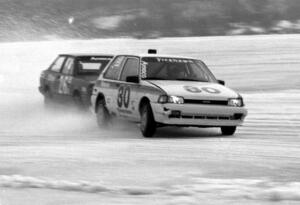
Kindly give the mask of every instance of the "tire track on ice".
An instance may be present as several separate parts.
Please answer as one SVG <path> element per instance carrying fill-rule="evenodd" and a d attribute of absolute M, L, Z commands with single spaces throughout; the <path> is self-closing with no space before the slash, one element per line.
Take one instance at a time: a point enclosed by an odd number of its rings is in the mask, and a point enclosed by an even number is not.
<path fill-rule="evenodd" d="M 3 187 L 19 189 L 24 188 L 22 189 L 28 188 L 47 189 L 51 189 L 65 191 L 73 191 L 91 193 L 114 193 L 130 195 L 146 195 L 153 194 L 154 191 L 158 191 L 153 188 L 146 189 L 141 187 L 137 188 L 134 187 L 108 188 L 104 186 L 99 183 L 94 183 L 86 181 L 75 181 L 77 182 L 72 181 L 48 179 L 45 179 L 27 176 L 15 175 L 0 175 L 0 187 Z"/>
<path fill-rule="evenodd" d="M 169 196 L 173 198 L 187 196 L 195 198 L 213 193 L 219 196 L 231 199 L 239 198 L 251 200 L 280 201 L 286 200 L 295 201 L 300 201 L 300 182 L 274 182 L 267 179 L 217 179 L 196 177 L 192 177 L 187 180 L 187 183 L 181 184 L 166 184 L 159 187 L 148 187 L 150 188 L 127 186 L 129 187 L 115 187 L 109 188 L 104 186 L 99 183 L 94 183 L 86 181 L 71 181 L 48 179 L 17 175 L 0 175 L 0 187 L 19 189 L 26 189 L 30 188 L 41 189 L 51 189 L 65 191 L 72 191 L 88 193 L 108 193 L 118 195 L 160 195 Z"/>
<path fill-rule="evenodd" d="M 287 137 L 285 136 L 294 137 L 298 137 L 294 139 L 298 139 L 300 136 L 300 109 L 299 105 L 300 99 L 300 95 L 298 90 L 287 90 L 287 91 L 264 93 L 260 93 L 244 94 L 245 99 L 247 107 L 249 112 L 247 116 L 243 126 L 239 130 L 239 134 L 246 135 L 256 135 Z"/>

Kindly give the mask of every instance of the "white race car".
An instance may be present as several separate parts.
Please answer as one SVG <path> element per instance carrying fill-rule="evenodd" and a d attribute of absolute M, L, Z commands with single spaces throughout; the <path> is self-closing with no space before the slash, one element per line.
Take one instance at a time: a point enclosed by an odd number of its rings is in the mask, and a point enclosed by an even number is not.
<path fill-rule="evenodd" d="M 236 92 L 224 86 L 224 81 L 218 80 L 201 60 L 184 57 L 165 56 L 157 55 L 154 51 L 144 55 L 117 55 L 105 69 L 99 77 L 95 84 L 91 98 L 92 108 L 96 114 L 99 127 L 104 127 L 110 124 L 112 117 L 119 117 L 126 118 L 131 121 L 140 122 L 140 127 L 142 134 L 146 137 L 150 137 L 154 135 L 157 127 L 168 126 L 220 127 L 223 135 L 232 135 L 236 132 L 236 127 L 242 124 L 247 112 L 244 106 L 243 98 Z"/>

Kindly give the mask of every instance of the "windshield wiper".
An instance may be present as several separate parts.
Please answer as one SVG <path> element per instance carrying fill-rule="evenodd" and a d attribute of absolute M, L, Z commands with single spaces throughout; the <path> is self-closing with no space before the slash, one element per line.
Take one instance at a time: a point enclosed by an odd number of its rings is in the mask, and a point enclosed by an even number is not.
<path fill-rule="evenodd" d="M 151 77 L 149 78 L 145 78 L 142 80 L 168 80 L 175 81 L 173 80 L 184 81 L 188 81 L 203 82 L 209 82 L 207 81 L 203 81 L 202 79 L 202 81 L 198 79 L 183 78 L 171 79 L 162 78 L 158 77 Z"/>
<path fill-rule="evenodd" d="M 203 82 L 197 79 L 181 78 L 179 78 L 175 80 L 182 81 L 192 81 Z"/>

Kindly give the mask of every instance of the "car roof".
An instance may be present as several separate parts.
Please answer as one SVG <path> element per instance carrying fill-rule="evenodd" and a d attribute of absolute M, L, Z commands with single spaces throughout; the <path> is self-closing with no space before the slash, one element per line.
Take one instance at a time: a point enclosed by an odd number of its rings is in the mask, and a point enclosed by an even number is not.
<path fill-rule="evenodd" d="M 135 56 L 143 58 L 144 57 L 162 58 L 173 58 L 188 59 L 198 59 L 196 58 L 195 58 L 184 56 L 171 55 L 157 54 L 135 54 L 129 53 L 131 54 L 127 54 L 121 53 L 123 54 L 118 54 L 115 56 L 123 56 L 121 55 L 128 56 Z"/>
<path fill-rule="evenodd" d="M 69 56 L 78 57 L 82 57 L 97 56 L 104 56 L 108 57 L 107 56 L 113 57 L 116 55 L 111 54 L 107 54 L 91 53 L 61 53 L 63 54 L 59 54 L 59 56 Z"/>
<path fill-rule="evenodd" d="M 65 53 L 61 54 L 58 55 L 62 56 L 68 56 L 79 57 L 96 56 L 108 56 L 112 57 L 117 56 L 134 56 L 142 58 L 145 57 L 162 58 L 173 58 L 190 59 L 198 59 L 196 58 L 195 58 L 184 56 L 171 55 L 153 54 L 143 53 L 145 54 L 129 53 L 109 54 L 90 53 L 89 53 Z"/>

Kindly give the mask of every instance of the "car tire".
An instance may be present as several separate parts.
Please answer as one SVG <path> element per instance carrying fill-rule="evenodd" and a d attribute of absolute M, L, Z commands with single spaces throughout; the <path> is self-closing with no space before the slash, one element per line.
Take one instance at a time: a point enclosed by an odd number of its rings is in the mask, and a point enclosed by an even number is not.
<path fill-rule="evenodd" d="M 97 102 L 97 108 L 96 112 L 97 124 L 99 128 L 107 128 L 111 120 L 111 117 L 108 111 L 108 110 L 105 105 L 105 101 L 103 100 L 99 100 L 101 101 Z"/>
<path fill-rule="evenodd" d="M 225 136 L 233 135 L 234 135 L 234 134 L 236 130 L 236 126 L 223 126 L 225 127 L 221 127 L 222 136 L 223 135 L 227 135 Z"/>
<path fill-rule="evenodd" d="M 154 119 L 153 113 L 151 107 L 149 103 L 146 104 L 142 106 L 140 116 L 141 114 L 141 121 L 140 128 L 142 133 L 144 137 L 151 137 L 155 134 L 156 130 L 156 123 Z"/>

